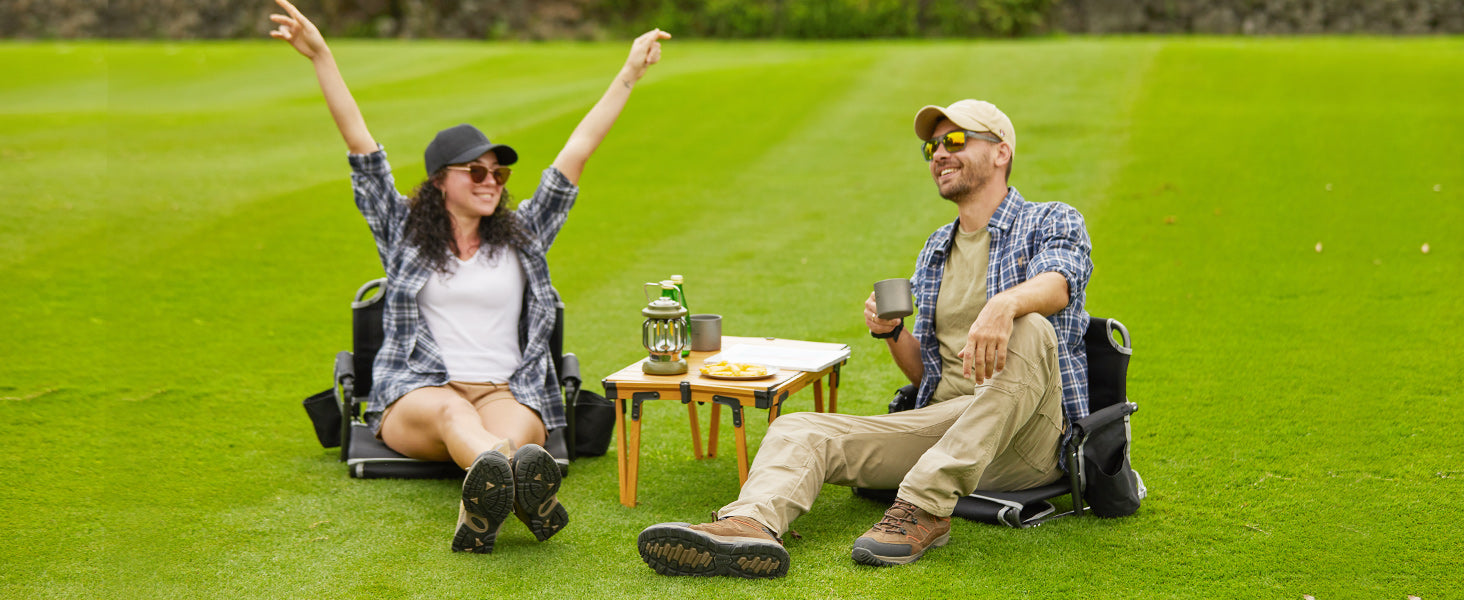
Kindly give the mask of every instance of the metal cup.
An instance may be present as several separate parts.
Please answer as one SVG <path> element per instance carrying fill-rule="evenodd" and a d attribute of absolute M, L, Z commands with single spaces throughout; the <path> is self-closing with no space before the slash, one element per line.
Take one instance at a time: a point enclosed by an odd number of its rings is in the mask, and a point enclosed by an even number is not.
<path fill-rule="evenodd" d="M 877 318 L 884 320 L 902 319 L 914 313 L 910 280 L 903 278 L 893 278 L 876 282 L 873 287 L 875 296 Z"/>
<path fill-rule="evenodd" d="M 716 351 L 721 349 L 722 325 L 722 319 L 720 315 L 714 314 L 691 314 L 690 319 L 691 351 Z"/>

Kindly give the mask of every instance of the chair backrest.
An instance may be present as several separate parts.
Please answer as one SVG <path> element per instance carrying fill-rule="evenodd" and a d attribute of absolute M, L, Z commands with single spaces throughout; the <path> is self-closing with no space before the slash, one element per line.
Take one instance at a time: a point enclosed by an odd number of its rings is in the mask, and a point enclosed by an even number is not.
<path fill-rule="evenodd" d="M 563 360 L 564 354 L 564 319 L 565 307 L 556 290 L 551 287 L 555 295 L 555 322 L 551 332 L 549 343 L 551 356 L 556 373 L 562 374 L 564 370 Z"/>
<path fill-rule="evenodd" d="M 372 368 L 376 357 L 384 341 L 384 303 L 386 278 L 379 278 L 367 282 L 358 289 L 351 305 L 353 326 L 352 351 L 355 377 L 354 394 L 358 399 L 369 396 L 372 386 Z M 564 373 L 563 343 L 564 337 L 564 304 L 558 297 L 558 292 L 554 289 L 556 309 L 554 326 L 551 332 L 550 345 L 551 356 L 557 373 Z"/>
<path fill-rule="evenodd" d="M 372 386 L 372 369 L 374 360 L 384 341 L 384 330 L 383 319 L 386 278 L 380 278 L 368 282 L 359 288 L 351 305 L 353 326 L 352 351 L 352 359 L 355 379 L 353 393 L 356 398 L 368 397 Z"/>
<path fill-rule="evenodd" d="M 1131 339 L 1127 330 L 1120 322 L 1114 319 L 1091 316 L 1084 337 L 1087 354 L 1089 382 L 1089 413 L 1126 401 L 1126 381 L 1127 371 L 1132 352 Z"/>

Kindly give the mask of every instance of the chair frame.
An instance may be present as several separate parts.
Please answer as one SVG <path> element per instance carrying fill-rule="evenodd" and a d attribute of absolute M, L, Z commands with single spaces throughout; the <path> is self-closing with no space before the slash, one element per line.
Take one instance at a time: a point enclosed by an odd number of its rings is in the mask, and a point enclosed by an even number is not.
<path fill-rule="evenodd" d="M 356 478 L 455 478 L 463 476 L 463 470 L 451 461 L 429 461 L 407 457 L 396 452 L 377 439 L 364 419 L 363 406 L 368 403 L 371 384 L 370 369 L 384 337 L 382 316 L 385 293 L 380 293 L 386 282 L 385 277 L 366 282 L 358 289 L 352 302 L 353 322 L 353 349 L 336 354 L 333 370 L 333 387 L 341 415 L 340 461 L 346 463 L 350 476 Z M 569 461 L 573 459 L 574 445 L 565 441 L 574 439 L 575 403 L 581 384 L 578 359 L 573 353 L 563 353 L 564 304 L 558 300 L 556 291 L 556 314 L 550 342 L 550 350 L 564 395 L 567 427 L 550 430 L 545 446 L 558 463 L 563 474 L 568 474 Z"/>

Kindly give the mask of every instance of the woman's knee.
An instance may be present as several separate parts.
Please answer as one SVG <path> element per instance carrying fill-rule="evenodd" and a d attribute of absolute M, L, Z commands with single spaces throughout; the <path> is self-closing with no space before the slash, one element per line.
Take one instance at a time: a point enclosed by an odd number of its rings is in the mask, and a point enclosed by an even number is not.
<path fill-rule="evenodd" d="M 511 439 L 517 446 L 531 443 L 543 445 L 546 440 L 547 430 L 542 419 L 536 411 L 510 397 L 477 407 L 477 416 L 485 429 L 496 436 Z"/>
<path fill-rule="evenodd" d="M 383 431 L 390 425 L 395 429 L 419 430 L 424 429 L 437 429 L 455 419 L 475 417 L 475 413 L 471 405 L 466 399 L 449 389 L 438 387 L 430 387 L 416 389 L 403 396 L 391 405 L 383 416 Z"/>
<path fill-rule="evenodd" d="M 449 458 L 447 442 L 454 420 L 477 417 L 467 401 L 450 390 L 443 388 L 419 388 L 403 396 L 389 406 L 382 418 L 379 437 L 391 448 L 410 457 L 432 460 L 445 460 Z"/>

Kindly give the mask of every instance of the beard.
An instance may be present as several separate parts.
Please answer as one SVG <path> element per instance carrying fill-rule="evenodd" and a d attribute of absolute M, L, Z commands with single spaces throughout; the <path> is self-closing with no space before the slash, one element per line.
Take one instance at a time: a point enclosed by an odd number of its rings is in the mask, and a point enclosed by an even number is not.
<path fill-rule="evenodd" d="M 964 166 L 961 171 L 962 176 L 945 187 L 938 186 L 938 192 L 944 198 L 953 202 L 958 202 L 964 198 L 977 193 L 984 189 L 989 183 L 992 177 L 993 168 L 988 161 L 983 160 L 976 163 L 984 166 L 978 167 L 973 164 Z"/>

